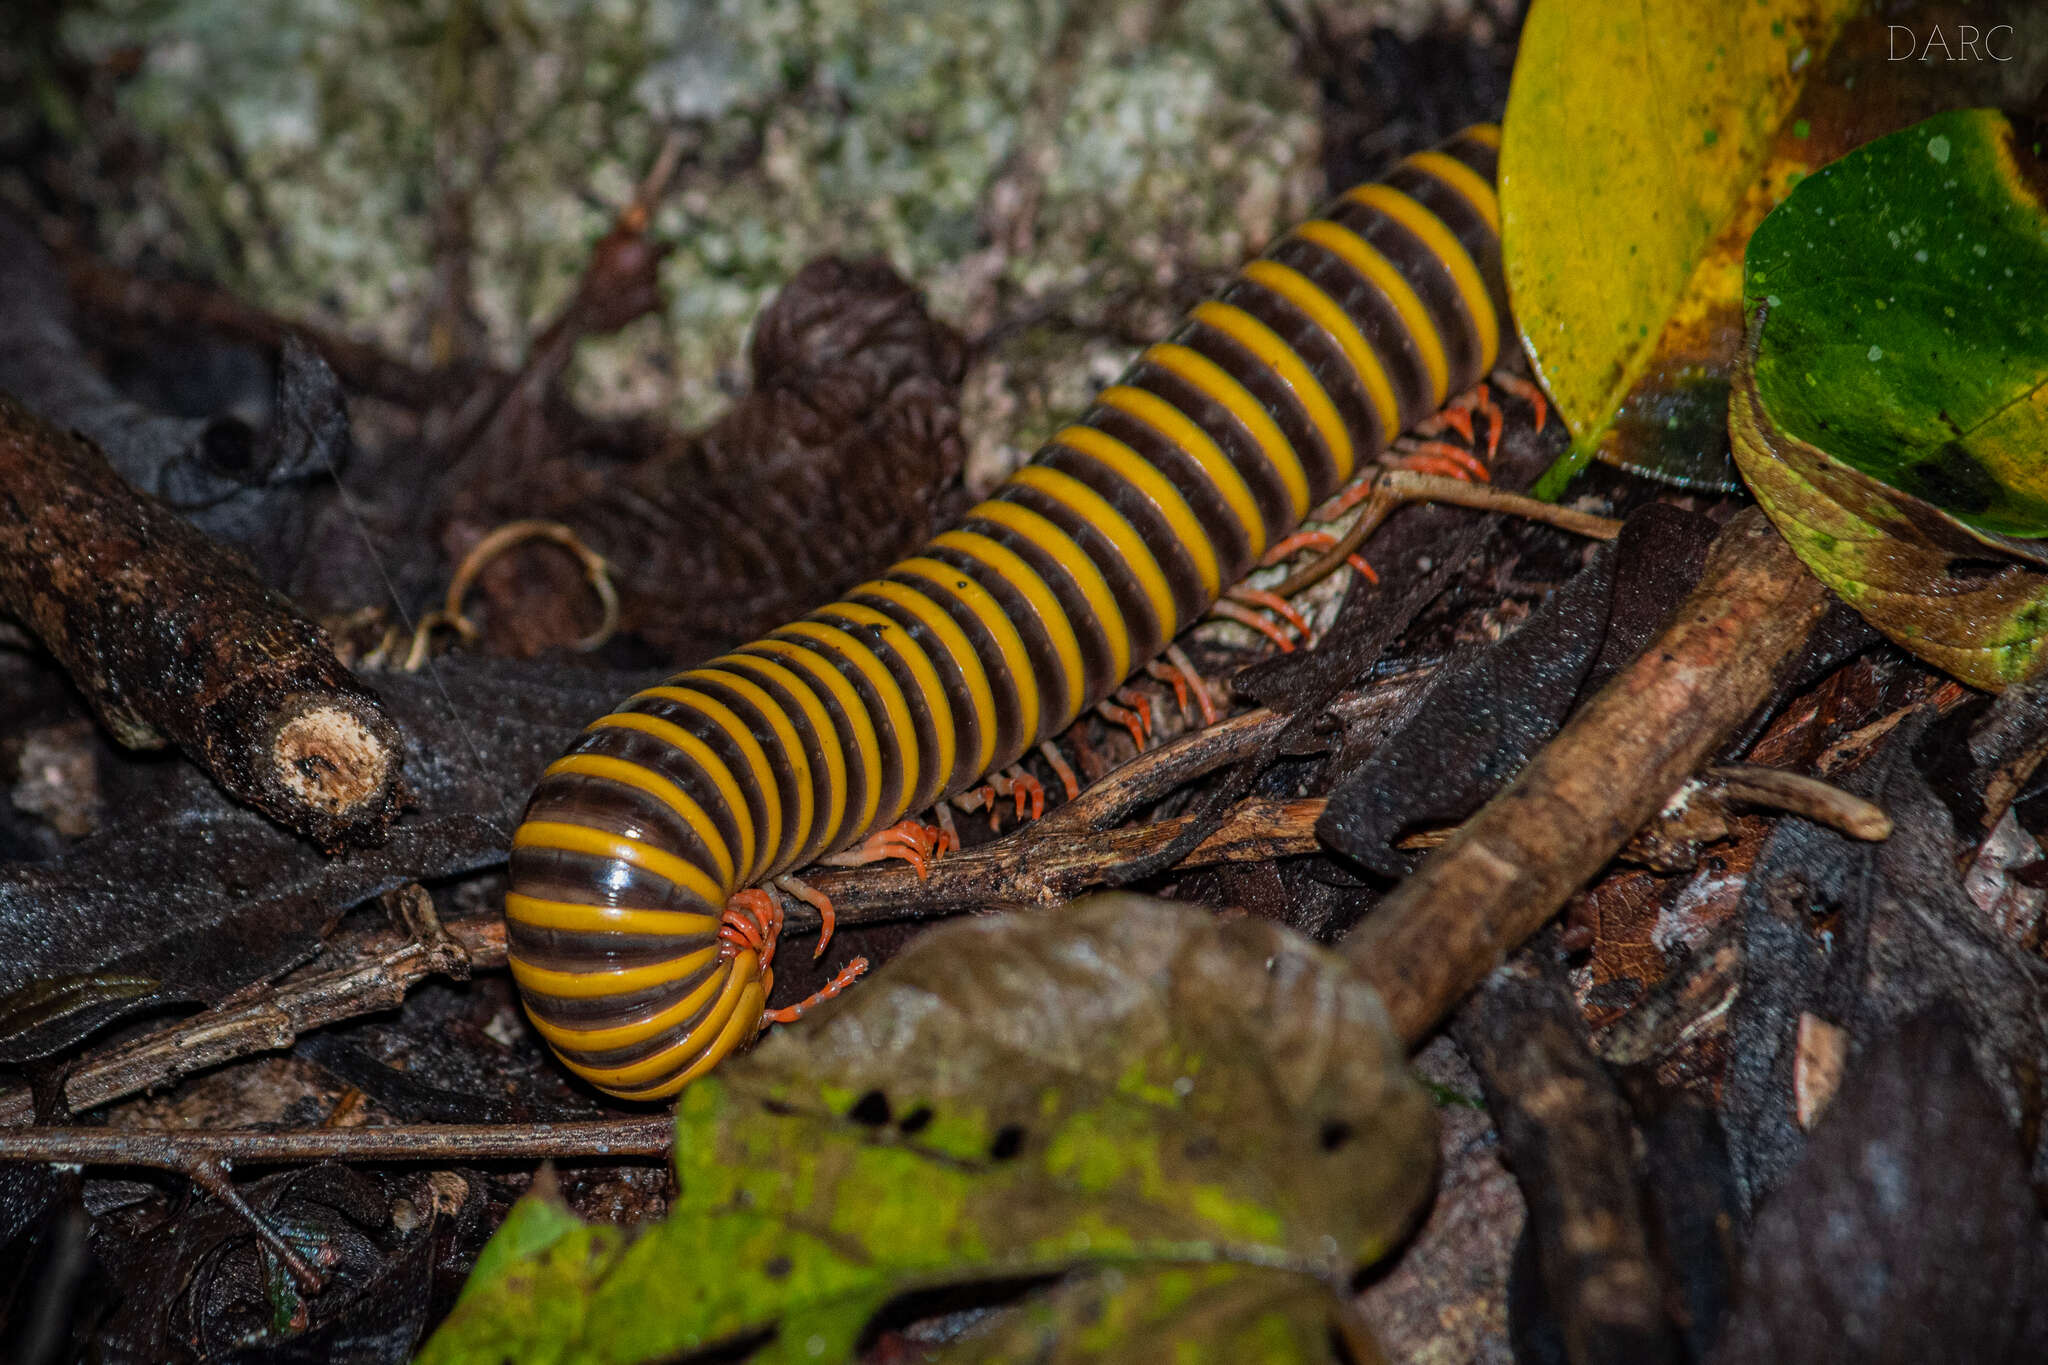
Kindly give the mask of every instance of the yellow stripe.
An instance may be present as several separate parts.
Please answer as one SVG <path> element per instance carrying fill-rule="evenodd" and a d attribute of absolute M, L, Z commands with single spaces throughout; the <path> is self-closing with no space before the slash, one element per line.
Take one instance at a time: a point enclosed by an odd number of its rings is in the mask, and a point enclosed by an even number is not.
<path fill-rule="evenodd" d="M 1294 235 L 1328 249 L 1367 279 L 1394 307 L 1425 368 L 1432 390 L 1431 408 L 1441 407 L 1448 398 L 1448 366 L 1442 340 L 1428 311 L 1414 289 L 1385 256 L 1363 238 L 1342 225 L 1326 220 L 1313 220 L 1296 228 Z"/>
<path fill-rule="evenodd" d="M 1244 277 L 1276 293 L 1297 308 L 1333 340 L 1351 366 L 1382 425 L 1380 449 L 1392 444 L 1402 429 L 1401 413 L 1389 378 L 1379 356 L 1344 309 L 1308 277 L 1287 266 L 1267 259 L 1250 263 L 1243 270 Z M 1355 464 L 1339 467 L 1339 481 L 1347 480 L 1355 469 Z"/>
<path fill-rule="evenodd" d="M 594 721 L 588 729 L 613 728 L 630 729 L 656 738 L 681 751 L 709 777 L 720 793 L 740 835 L 738 866 L 749 870 L 744 878 L 737 875 L 727 885 L 736 885 L 752 879 L 755 845 L 755 834 L 750 807 L 725 761 L 701 738 L 667 720 L 639 713 L 617 712 Z"/>
<path fill-rule="evenodd" d="M 879 824 L 888 826 L 910 809 L 921 778 L 915 721 L 899 684 L 879 657 L 859 639 L 841 628 L 808 621 L 797 621 L 774 633 L 779 636 L 793 636 L 810 639 L 829 649 L 837 649 L 857 668 L 878 694 L 885 714 L 890 736 L 895 741 L 902 777 L 898 808 Z"/>
<path fill-rule="evenodd" d="M 866 605 L 841 601 L 824 607 L 817 613 L 879 630 L 882 640 L 906 666 L 924 700 L 927 713 L 931 717 L 936 741 L 936 769 L 927 779 L 928 787 L 909 799 L 907 809 L 920 810 L 931 804 L 952 774 L 956 760 L 957 736 L 950 703 L 938 672 L 921 645 L 892 618 Z"/>
<path fill-rule="evenodd" d="M 751 985 L 758 988 L 756 959 L 750 951 L 732 958 L 719 998 L 704 1021 L 676 1044 L 636 1063 L 614 1068 L 591 1066 L 562 1057 L 564 1064 L 592 1083 L 616 1093 L 627 1093 L 637 1083 L 661 1076 L 676 1064 L 677 1058 L 705 1045 L 702 1040 L 710 1034 L 716 1048 Z M 707 1068 L 700 1062 L 680 1075 L 662 1080 L 656 1090 L 661 1094 L 679 1088 Z M 753 1020 L 758 1023 L 758 1011 Z"/>
<path fill-rule="evenodd" d="M 1220 574 L 1215 547 L 1178 488 L 1158 469 L 1120 441 L 1091 427 L 1073 425 L 1062 429 L 1051 439 L 1108 468 L 1153 505 L 1194 565 L 1207 602 L 1217 599 L 1221 592 Z M 1168 632 L 1169 637 L 1179 631 L 1177 618 L 1174 629 Z"/>
<path fill-rule="evenodd" d="M 1132 649 L 1128 626 L 1104 576 L 1087 552 L 1056 524 L 1042 514 L 1012 502 L 992 499 L 969 510 L 967 518 L 978 517 L 1005 527 L 1032 542 L 1072 578 L 1101 627 L 1109 646 L 1112 679 L 1120 680 L 1130 675 Z"/>
<path fill-rule="evenodd" d="M 612 933 L 637 936 L 680 936 L 717 933 L 722 916 L 669 910 L 638 909 L 541 899 L 510 891 L 505 898 L 506 918 L 531 927 L 578 933 Z"/>
<path fill-rule="evenodd" d="M 556 821 L 536 820 L 523 823 L 515 832 L 512 847 L 560 850 L 623 862 L 663 878 L 692 893 L 714 908 L 723 904 L 724 889 L 703 870 L 676 855 L 639 840 L 582 825 Z"/>
<path fill-rule="evenodd" d="M 1490 372 L 1497 357 L 1499 324 L 1488 290 L 1472 257 L 1450 229 L 1418 202 L 1390 187 L 1378 184 L 1356 187 L 1344 197 L 1382 212 L 1419 237 L 1452 275 L 1468 316 L 1477 331 L 1481 345 L 1480 376 Z"/>
<path fill-rule="evenodd" d="M 925 579 L 960 600 L 990 635 L 1002 657 L 1018 701 L 1020 731 L 1016 753 L 1000 755 L 994 762 L 998 764 L 1011 760 L 1035 743 L 1041 707 L 1035 676 L 1025 644 L 1015 626 L 997 600 L 977 582 L 954 566 L 922 555 L 891 566 L 890 573 L 906 573 Z"/>
<path fill-rule="evenodd" d="M 881 776 L 880 744 L 872 719 L 856 688 L 828 661 L 806 647 L 773 637 L 746 646 L 746 652 L 765 651 L 796 663 L 825 686 L 845 713 L 862 766 L 866 796 L 859 822 L 851 828 L 835 829 L 827 846 L 838 848 L 872 827 L 880 796 Z"/>
<path fill-rule="evenodd" d="M 664 775 L 641 764 L 598 754 L 573 754 L 556 761 L 545 770 L 544 776 L 569 775 L 582 776 L 632 787 L 656 798 L 673 810 L 692 829 L 716 864 L 725 895 L 738 887 L 732 856 L 714 822 L 693 797 Z"/>
<path fill-rule="evenodd" d="M 1295 522 L 1306 514 L 1310 501 L 1306 474 L 1296 451 L 1259 400 L 1228 370 L 1191 348 L 1171 342 L 1150 346 L 1143 358 L 1181 377 L 1228 411 L 1262 451 L 1267 463 L 1280 478 L 1293 505 Z"/>
<path fill-rule="evenodd" d="M 1347 470 L 1355 463 L 1349 435 L 1331 399 L 1295 351 L 1278 335 L 1253 315 L 1235 306 L 1213 301 L 1198 306 L 1192 314 L 1193 320 L 1215 328 L 1236 340 L 1285 383 L 1320 435 L 1336 469 Z"/>
<path fill-rule="evenodd" d="M 591 1000 L 632 993 L 684 981 L 717 962 L 720 946 L 716 944 L 678 958 L 638 967 L 600 971 L 578 972 L 540 968 L 515 957 L 510 961 L 511 971 L 522 990 L 560 999 Z"/>
<path fill-rule="evenodd" d="M 1498 125 L 1488 124 L 1477 124 L 1462 130 L 1459 136 L 1471 139 L 1496 150 L 1500 147 L 1501 131 Z"/>
<path fill-rule="evenodd" d="M 606 1051 L 632 1046 L 657 1036 L 697 1014 L 722 984 L 721 973 L 706 972 L 703 980 L 679 1001 L 643 1019 L 616 1026 L 594 1029 L 576 1029 L 531 1016 L 537 1030 L 556 1048 L 587 1052 Z M 694 1029 L 676 1044 L 685 1045 L 701 1031 Z"/>
<path fill-rule="evenodd" d="M 745 981 L 738 991 L 738 1003 L 728 1016 L 723 1028 L 699 1058 L 678 1074 L 645 1090 L 616 1092 L 623 1098 L 649 1100 L 671 1096 L 716 1066 L 759 1031 L 765 1006 L 766 988 L 757 976 L 734 979 Z M 692 1032 L 692 1042 L 705 1031 L 701 1028 Z"/>
<path fill-rule="evenodd" d="M 1406 163 L 1440 181 L 1452 189 L 1482 217 L 1495 237 L 1500 233 L 1499 207 L 1496 193 L 1487 180 L 1463 162 L 1442 151 L 1432 150 L 1414 154 L 1406 159 Z"/>
<path fill-rule="evenodd" d="M 1168 441 L 1196 461 L 1237 520 L 1251 544 L 1250 558 L 1255 561 L 1264 553 L 1266 538 L 1263 519 L 1240 472 L 1210 437 L 1196 423 L 1157 395 L 1129 385 L 1115 385 L 1099 394 L 1097 402 L 1123 412 L 1152 427 Z M 1144 354 L 1148 360 L 1160 348 L 1156 346 Z"/>
<path fill-rule="evenodd" d="M 797 819 L 788 837 L 787 848 L 777 855 L 795 865 L 796 858 L 812 835 L 814 815 L 813 775 L 808 753 L 794 724 L 774 697 L 750 679 L 719 668 L 714 664 L 691 670 L 686 676 L 714 680 L 742 696 L 763 716 L 774 733 L 782 755 L 794 776 L 797 795 Z M 772 762 L 767 771 L 775 771 Z"/>
<path fill-rule="evenodd" d="M 869 595 L 895 603 L 914 615 L 937 639 L 948 660 L 959 671 L 974 712 L 979 748 L 971 775 L 987 772 L 993 758 L 998 723 L 995 700 L 988 674 L 965 632 L 939 605 L 913 587 L 885 580 L 874 580 L 855 587 L 848 596 Z M 949 772 L 945 779 L 950 786 L 954 775 Z"/>
<path fill-rule="evenodd" d="M 1109 542 L 1137 580 L 1154 613 L 1161 644 L 1177 635 L 1179 624 L 1171 588 L 1157 559 L 1133 525 L 1106 499 L 1089 486 L 1070 475 L 1043 465 L 1029 464 L 1012 475 L 1011 482 L 1033 489 L 1067 507 Z"/>
<path fill-rule="evenodd" d="M 978 533 L 955 530 L 934 538 L 933 546 L 953 549 L 980 561 L 1021 594 L 1045 630 L 1066 680 L 1066 708 L 1056 720 L 1027 736 L 1027 743 L 1035 743 L 1046 734 L 1056 732 L 1078 717 L 1085 704 L 1085 690 L 1079 641 L 1071 623 L 1052 590 L 1022 557 L 996 541 Z"/>
<path fill-rule="evenodd" d="M 762 868 L 776 860 L 783 848 L 783 816 L 779 784 L 765 749 L 744 721 L 724 703 L 693 688 L 663 685 L 643 689 L 635 698 L 656 698 L 690 708 L 713 722 L 736 744 L 763 801 L 766 829 L 759 851 Z M 741 881 L 749 884 L 761 874 L 761 867 L 753 867 Z M 678 680 L 686 680 L 690 675 L 685 673 Z"/>
<path fill-rule="evenodd" d="M 714 660 L 706 668 L 742 668 L 778 685 L 795 698 L 818 741 L 826 768 L 826 818 L 814 831 L 809 845 L 800 849 L 792 865 L 801 865 L 813 859 L 837 834 L 844 815 L 849 786 L 843 751 L 832 718 L 813 688 L 777 661 L 751 655 L 729 654 Z"/>

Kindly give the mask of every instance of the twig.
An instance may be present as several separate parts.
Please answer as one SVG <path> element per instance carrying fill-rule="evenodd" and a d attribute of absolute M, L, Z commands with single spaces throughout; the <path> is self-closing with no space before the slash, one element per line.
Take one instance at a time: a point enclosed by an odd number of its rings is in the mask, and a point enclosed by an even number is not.
<path fill-rule="evenodd" d="M 78 1063 L 65 1081 L 64 1097 L 72 1113 L 82 1113 L 192 1073 L 258 1053 L 289 1048 L 301 1033 L 357 1016 L 398 1007 L 413 984 L 432 974 L 466 975 L 468 969 L 501 967 L 505 960 L 504 924 L 495 919 L 459 922 L 444 932 L 460 954 L 459 961 L 444 944 L 409 933 L 384 935 L 366 947 L 367 959 L 286 983 L 258 999 L 203 1013 Z M 0 1092 L 0 1128 L 34 1122 L 33 1096 L 26 1087 Z"/>
<path fill-rule="evenodd" d="M 125 484 L 90 443 L 45 423 L 10 398 L 0 399 L 0 607 L 27 624 L 64 666 L 115 737 L 130 748 L 175 744 L 209 771 L 231 795 L 329 847 L 380 842 L 401 797 L 402 740 L 375 696 L 338 662 L 319 628 L 228 553 L 158 502 Z"/>
<path fill-rule="evenodd" d="M 1894 826 L 1890 817 L 1878 806 L 1819 779 L 1777 768 L 1752 764 L 1730 764 L 1709 768 L 1705 775 L 1726 798 L 1798 815 L 1862 841 L 1880 841 L 1889 837 Z"/>
<path fill-rule="evenodd" d="M 201 1164 L 236 1165 L 332 1161 L 377 1162 L 474 1162 L 487 1160 L 658 1157 L 669 1152 L 675 1123 L 668 1114 L 629 1118 L 549 1123 L 403 1125 L 275 1131 L 245 1129 L 187 1130 L 64 1127 L 0 1130 L 0 1161 L 66 1163 L 157 1168 L 192 1175 Z"/>
<path fill-rule="evenodd" d="M 1164 850 L 1192 824 L 1192 816 L 1119 827 L 1134 813 L 1193 780 L 1248 757 L 1287 726 L 1293 717 L 1260 709 L 1186 735 L 1129 762 L 1050 815 L 991 844 L 938 860 L 923 880 L 907 865 L 892 863 L 847 870 L 816 870 L 805 874 L 806 883 L 832 898 L 842 925 L 929 917 L 995 906 L 1055 904 L 1095 885 L 1114 884 L 1116 869 Z M 1323 803 L 1247 800 L 1234 807 L 1222 826 L 1178 865 L 1187 866 L 1283 856 L 1316 848 L 1311 830 L 1300 822 Z M 1344 697 L 1330 709 L 1339 720 L 1354 723 L 1391 718 L 1411 700 L 1430 675 L 1420 669 Z M 786 922 L 789 933 L 816 929 L 816 912 L 793 907 Z"/>
<path fill-rule="evenodd" d="M 1716 539 L 1704 576 L 1661 635 L 1572 719 L 1517 778 L 1381 904 L 1347 940 L 1343 950 L 1380 989 L 1400 1032 L 1413 1043 L 1427 1036 L 1461 998 L 1595 874 L 1768 696 L 1776 676 L 1823 614 L 1827 593 L 1753 509 L 1735 517 Z"/>

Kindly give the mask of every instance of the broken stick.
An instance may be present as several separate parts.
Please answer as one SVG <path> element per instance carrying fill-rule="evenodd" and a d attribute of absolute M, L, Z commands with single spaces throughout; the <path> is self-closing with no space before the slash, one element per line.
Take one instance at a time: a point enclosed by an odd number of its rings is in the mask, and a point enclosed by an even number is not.
<path fill-rule="evenodd" d="M 1649 647 L 1578 712 L 1511 785 L 1495 797 L 1368 916 L 1341 948 L 1381 992 L 1401 1035 L 1414 1045 L 1427 1036 L 1462 998 L 1596 874 L 1767 697 L 1780 670 L 1793 656 L 1826 609 L 1828 594 L 1758 511 L 1751 509 L 1734 517 L 1716 538 L 1700 583 Z"/>
<path fill-rule="evenodd" d="M 131 749 L 177 744 L 234 796 L 331 849 L 379 842 L 401 799 L 402 739 L 375 696 L 335 658 L 322 632 L 287 599 L 260 583 L 243 563 L 154 499 L 124 483 L 93 444 L 49 425 L 10 398 L 0 397 L 0 610 L 19 618 L 63 665 L 117 740 Z"/>

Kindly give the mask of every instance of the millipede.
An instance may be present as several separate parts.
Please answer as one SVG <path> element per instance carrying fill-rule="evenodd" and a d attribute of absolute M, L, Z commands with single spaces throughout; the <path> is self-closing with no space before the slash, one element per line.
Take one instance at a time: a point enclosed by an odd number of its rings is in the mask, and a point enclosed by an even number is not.
<path fill-rule="evenodd" d="M 594 1086 L 625 1099 L 664 1098 L 707 1071 L 766 1026 L 803 1012 L 767 1008 L 782 912 L 760 884 L 867 839 L 1008 765 L 1069 725 L 1175 640 L 1321 503 L 1408 430 L 1493 371 L 1507 320 L 1494 183 L 1499 130 L 1483 125 L 1402 161 L 1381 181 L 1352 188 L 1282 238 L 1133 364 L 996 492 L 917 554 L 772 634 L 637 693 L 591 725 L 544 774 L 513 840 L 506 910 L 511 967 L 531 1019 L 564 1063 Z"/>

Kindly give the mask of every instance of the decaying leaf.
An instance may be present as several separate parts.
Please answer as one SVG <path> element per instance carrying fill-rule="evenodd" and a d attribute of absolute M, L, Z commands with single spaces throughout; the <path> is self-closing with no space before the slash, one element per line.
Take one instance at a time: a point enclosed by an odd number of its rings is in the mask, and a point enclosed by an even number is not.
<path fill-rule="evenodd" d="M 1406 1229 L 1426 1194 L 1435 1156 L 1433 1114 L 1374 993 L 1332 956 L 1275 926 L 1129 895 L 1103 895 L 1045 914 L 957 922 L 924 936 L 858 992 L 683 1092 L 677 1119 L 678 1194 L 670 1220 L 629 1237 L 531 1199 L 517 1210 L 424 1359 L 434 1362 L 658 1359 L 715 1344 L 765 1340 L 754 1361 L 847 1360 L 873 1313 L 906 1290 L 1115 1266 L 1137 1271 L 1138 1301 L 1105 1305 L 1102 1321 L 1151 1338 L 1202 1337 L 1218 1301 L 1314 1303 L 1329 1322 L 1352 1269 L 1383 1254 Z M 1202 1267 L 1203 1293 L 1179 1301 L 1166 1266 Z M 1295 1305 L 1281 1334 L 1314 1345 Z M 1271 1288 L 1280 1271 L 1322 1296 Z M 1102 1358 L 1125 1358 L 1126 1341 L 1100 1340 Z"/>
<path fill-rule="evenodd" d="M 1731 402 L 1731 432 L 1742 474 L 1773 521 L 1816 575 L 1900 645 L 1975 686 L 1999 689 L 2030 671 L 2048 619 L 2048 334 L 2038 304 L 2048 293 L 2048 177 L 2030 133 L 1995 111 L 1959 111 L 1883 138 L 1805 181 L 1758 230 L 1748 250 L 1746 292 L 1757 313 Z"/>
<path fill-rule="evenodd" d="M 2048 1232 L 2030 1190 L 2017 1143 L 1992 1093 L 1977 1076 L 1965 1037 L 1952 1019 L 1938 1014 L 1917 1019 L 1863 1053 L 1817 1131 L 1813 1143 L 1757 1220 L 1747 1255 L 1740 1299 L 1715 1360 L 1726 1362 L 1777 1361 L 1957 1362 L 2038 1360 L 2048 1355 L 2048 1303 L 2038 1291 L 2048 1273 Z"/>
<path fill-rule="evenodd" d="M 1544 602 L 1515 633 L 1444 668 L 1408 725 L 1382 745 L 1334 791 L 1317 831 L 1324 842 L 1387 877 L 1401 877 L 1413 870 L 1415 857 L 1392 846 L 1395 839 L 1409 828 L 1462 819 L 1478 809 L 1552 736 L 1579 697 L 1589 696 L 1638 653 L 1697 578 L 1715 529 L 1706 519 L 1664 504 L 1649 504 L 1627 523 L 1618 539 Z"/>

